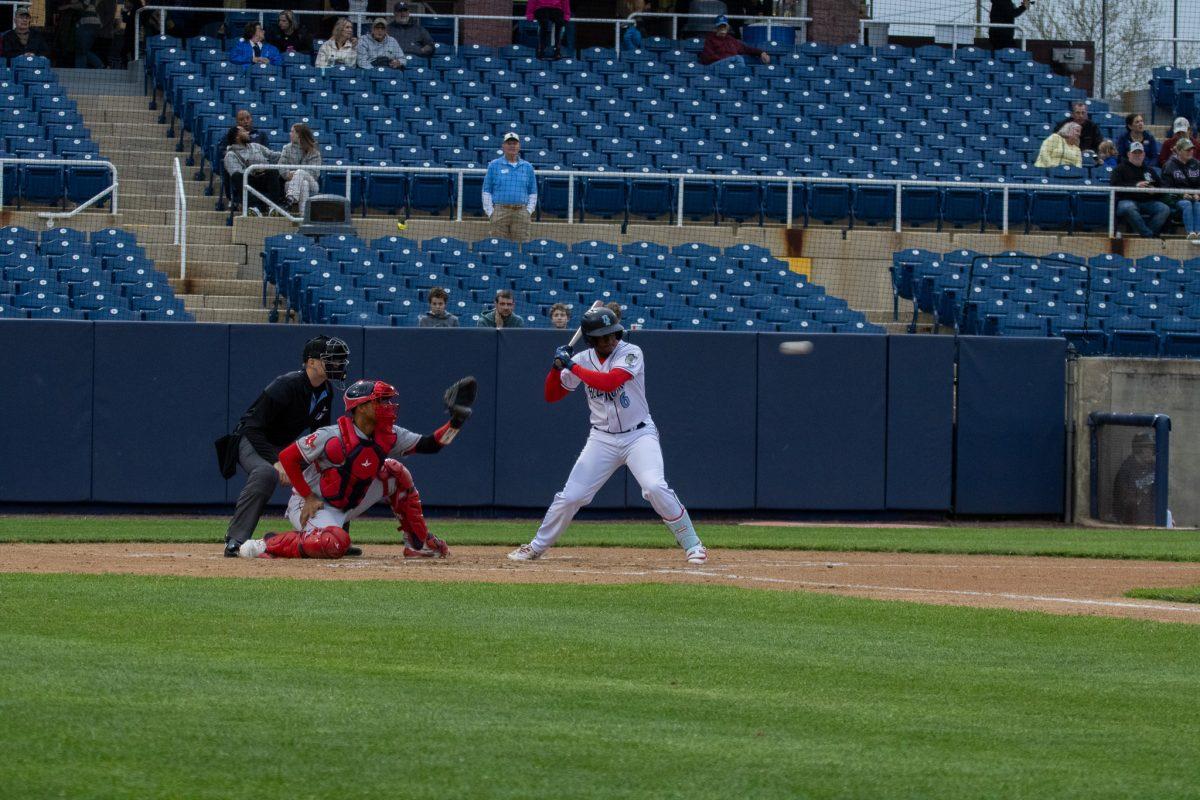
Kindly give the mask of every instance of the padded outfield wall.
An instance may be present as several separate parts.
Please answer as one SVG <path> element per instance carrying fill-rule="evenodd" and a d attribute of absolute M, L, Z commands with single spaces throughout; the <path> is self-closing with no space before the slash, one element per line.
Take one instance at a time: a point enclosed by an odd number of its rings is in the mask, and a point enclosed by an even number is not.
<path fill-rule="evenodd" d="M 454 379 L 471 373 L 481 381 L 477 410 L 461 437 L 442 454 L 408 459 L 427 504 L 434 507 L 542 509 L 561 486 L 589 430 L 581 396 L 550 405 L 542 400 L 542 382 L 562 333 L 546 330 L 342 328 L 296 326 L 0 320 L 0 333 L 10 355 L 10 371 L 0 388 L 0 417 L 19 454 L 0 461 L 0 502 L 54 504 L 89 503 L 229 506 L 241 488 L 242 475 L 226 483 L 217 472 L 212 442 L 230 429 L 261 388 L 278 374 L 298 366 L 303 341 L 320 331 L 341 335 L 352 349 L 351 377 L 379 377 L 398 385 L 402 425 L 428 433 L 445 419 L 440 393 Z M 668 479 L 691 509 L 749 511 L 918 511 L 1055 516 L 1063 514 L 1065 436 L 1065 344 L 1062 340 L 924 336 L 810 335 L 816 346 L 811 356 L 781 356 L 777 345 L 795 334 L 638 331 L 633 338 L 646 352 L 648 395 L 663 441 Z M 594 506 L 607 509 L 647 509 L 634 480 L 622 470 L 597 496 Z"/>

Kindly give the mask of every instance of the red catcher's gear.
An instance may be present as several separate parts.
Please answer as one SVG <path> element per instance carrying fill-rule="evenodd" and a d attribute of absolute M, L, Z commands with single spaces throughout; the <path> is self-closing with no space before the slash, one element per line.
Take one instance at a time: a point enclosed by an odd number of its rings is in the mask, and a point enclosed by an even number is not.
<path fill-rule="evenodd" d="M 274 534 L 269 534 L 265 537 L 266 547 L 265 555 L 276 558 L 310 558 L 339 559 L 344 555 L 351 542 L 349 535 L 343 528 L 330 526 L 305 532 L 291 531 Z"/>
<path fill-rule="evenodd" d="M 438 555 L 445 557 L 448 553 L 448 547 L 438 538 L 429 534 L 419 493 L 415 487 L 410 472 L 402 463 L 393 459 L 385 459 L 378 478 L 384 482 L 384 490 L 390 506 L 399 523 L 398 529 L 405 535 L 405 557 L 431 557 Z"/>
<path fill-rule="evenodd" d="M 344 399 L 346 410 L 350 412 L 359 405 L 374 401 L 388 401 L 398 396 L 394 387 L 386 382 L 375 380 L 360 380 L 351 385 L 345 392 Z M 397 411 L 395 401 L 380 403 L 376 410 L 375 419 L 377 428 L 385 428 L 389 430 L 395 425 Z"/>
<path fill-rule="evenodd" d="M 304 476 L 305 462 L 296 443 L 294 442 L 280 452 L 279 460 L 295 490 L 302 498 L 306 498 L 312 494 L 312 489 L 307 482 Z"/>
<path fill-rule="evenodd" d="M 395 431 L 390 427 L 377 427 L 374 436 L 368 440 L 360 438 L 356 429 L 349 417 L 343 416 L 338 419 L 339 436 L 328 440 L 323 456 L 335 467 L 322 471 L 320 478 L 321 495 L 326 502 L 338 509 L 349 509 L 358 505 L 372 482 L 376 479 L 380 468 L 395 443 Z"/>

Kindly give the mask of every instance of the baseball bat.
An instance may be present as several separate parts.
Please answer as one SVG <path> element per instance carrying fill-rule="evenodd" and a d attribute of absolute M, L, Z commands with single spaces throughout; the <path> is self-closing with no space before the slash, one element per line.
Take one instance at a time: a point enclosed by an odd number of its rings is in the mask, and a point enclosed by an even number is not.
<path fill-rule="evenodd" d="M 582 326 L 580 325 L 575 332 L 570 341 L 568 346 L 573 349 L 583 335 Z M 600 307 L 604 304 L 597 299 L 589 309 L 590 310 Z"/>

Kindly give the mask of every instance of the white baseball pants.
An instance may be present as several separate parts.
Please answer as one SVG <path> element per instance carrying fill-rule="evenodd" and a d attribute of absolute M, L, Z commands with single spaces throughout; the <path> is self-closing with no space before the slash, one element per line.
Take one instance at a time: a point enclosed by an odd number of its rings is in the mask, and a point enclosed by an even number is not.
<path fill-rule="evenodd" d="M 360 503 L 351 509 L 343 510 L 335 508 L 326 503 L 308 520 L 306 527 L 300 525 L 300 513 L 303 506 L 304 499 L 293 490 L 287 507 L 286 516 L 296 531 L 308 531 L 331 526 L 344 528 L 347 521 L 357 518 L 384 496 L 384 481 L 374 480 Z"/>
<path fill-rule="evenodd" d="M 563 489 L 556 494 L 531 544 L 535 551 L 542 552 L 553 545 L 581 508 L 589 503 L 617 469 L 626 465 L 642 488 L 642 494 L 668 526 L 685 517 L 685 509 L 665 480 L 663 459 L 658 432 L 653 422 L 649 421 L 645 428 L 621 434 L 613 434 L 593 429 L 571 472 Z"/>

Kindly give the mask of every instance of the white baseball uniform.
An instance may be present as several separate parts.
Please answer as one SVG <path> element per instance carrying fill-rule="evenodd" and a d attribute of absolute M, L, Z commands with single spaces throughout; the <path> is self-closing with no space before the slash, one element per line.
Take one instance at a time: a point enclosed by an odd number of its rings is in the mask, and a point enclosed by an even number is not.
<path fill-rule="evenodd" d="M 582 385 L 587 395 L 592 429 L 563 489 L 556 494 L 531 544 L 538 555 L 552 546 L 580 509 L 587 504 L 620 466 L 627 466 L 642 488 L 642 496 L 647 499 L 685 550 L 698 545 L 699 541 L 686 510 L 666 481 L 658 430 L 650 415 L 646 396 L 643 352 L 635 345 L 621 340 L 608 358 L 602 361 L 592 348 L 574 356 L 574 362 L 585 368 L 606 373 L 615 369 L 627 371 L 632 377 L 615 391 L 606 393 L 587 385 L 577 376 L 564 369 L 559 374 L 560 385 L 573 392 Z"/>

